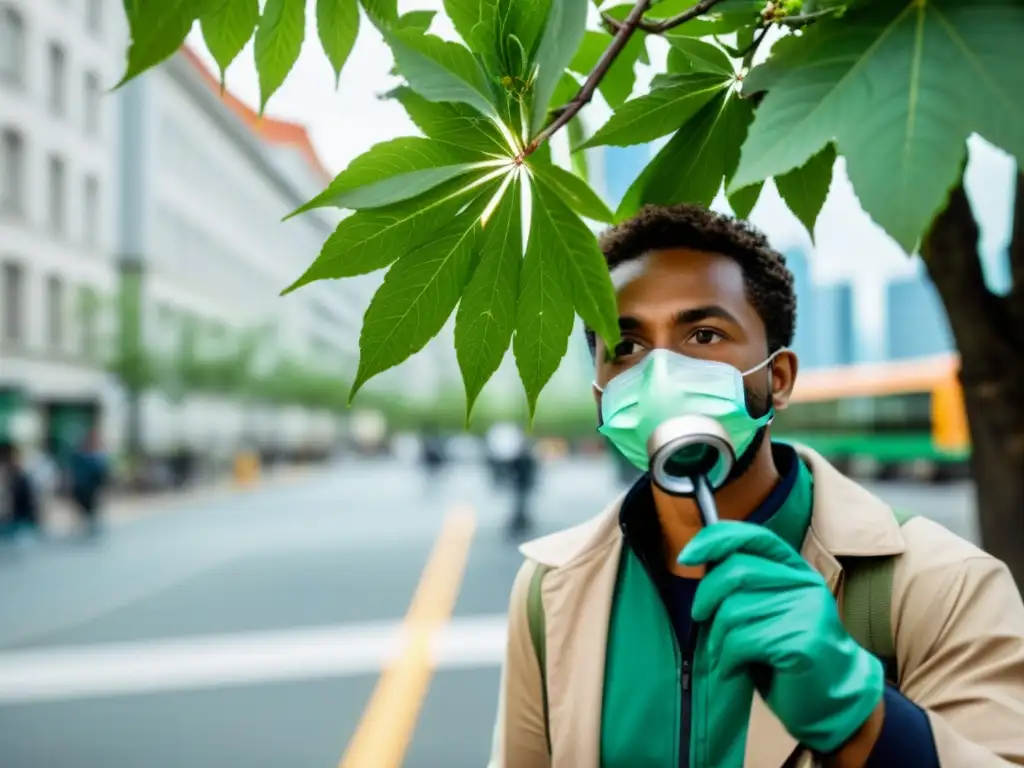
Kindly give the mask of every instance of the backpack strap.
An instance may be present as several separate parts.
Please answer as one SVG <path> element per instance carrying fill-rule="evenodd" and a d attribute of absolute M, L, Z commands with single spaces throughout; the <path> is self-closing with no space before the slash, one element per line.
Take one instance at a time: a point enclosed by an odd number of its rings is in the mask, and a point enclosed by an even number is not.
<path fill-rule="evenodd" d="M 538 563 L 530 580 L 527 601 L 527 615 L 530 634 L 541 677 L 543 714 L 545 726 L 545 735 L 549 755 L 551 751 L 550 733 L 548 726 L 548 698 L 546 682 L 546 623 L 541 590 L 543 577 L 550 568 Z"/>
<path fill-rule="evenodd" d="M 891 606 L 895 560 L 894 556 L 849 558 L 844 564 L 846 570 L 843 591 L 843 622 L 848 632 L 857 643 L 880 659 L 885 666 L 887 680 L 894 685 L 898 684 L 899 672 L 892 626 Z M 893 510 L 894 517 L 901 527 L 915 515 L 901 510 Z"/>

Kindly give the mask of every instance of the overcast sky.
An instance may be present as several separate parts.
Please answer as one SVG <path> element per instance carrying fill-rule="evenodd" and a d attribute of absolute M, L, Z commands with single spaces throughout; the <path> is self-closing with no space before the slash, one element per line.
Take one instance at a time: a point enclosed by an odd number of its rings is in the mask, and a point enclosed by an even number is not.
<path fill-rule="evenodd" d="M 392 65 L 391 53 L 378 33 L 363 18 L 358 41 L 335 91 L 333 72 L 320 48 L 311 12 L 306 37 L 300 58 L 282 88 L 271 99 L 266 114 L 306 124 L 327 167 L 336 172 L 377 142 L 416 132 L 398 103 L 380 100 L 376 97 L 397 82 L 387 74 Z M 880 288 L 888 277 L 912 270 L 911 261 L 892 240 L 873 223 L 859 205 L 839 164 L 827 202 L 816 226 L 816 247 L 813 263 L 816 276 L 821 280 L 851 279 L 858 285 L 858 313 L 870 334 L 881 320 Z M 992 255 L 1002 251 L 1010 239 L 1010 196 L 1014 166 L 1009 158 L 979 140 L 972 140 L 967 186 L 983 229 L 983 251 Z M 768 187 L 750 218 L 768 233 L 777 249 L 800 243 L 809 246 L 807 234 L 782 203 L 774 189 Z M 254 106 L 258 104 L 258 83 L 250 44 L 227 72 L 227 86 L 237 95 Z M 441 9 L 440 0 L 402 0 L 400 10 Z M 447 37 L 453 34 L 448 20 L 439 12 L 430 31 Z M 609 114 L 606 106 L 598 104 L 589 109 L 591 121 L 597 126 Z M 193 47 L 213 66 L 196 29 L 190 38 Z M 652 72 L 640 72 L 636 93 L 645 88 Z M 656 67 L 664 57 L 658 48 L 652 51 L 652 62 Z"/>

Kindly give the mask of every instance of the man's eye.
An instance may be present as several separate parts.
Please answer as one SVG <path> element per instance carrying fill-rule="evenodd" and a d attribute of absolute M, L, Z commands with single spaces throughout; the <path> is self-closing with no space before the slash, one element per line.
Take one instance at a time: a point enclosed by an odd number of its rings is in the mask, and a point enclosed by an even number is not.
<path fill-rule="evenodd" d="M 640 344 L 631 340 L 623 339 L 613 348 L 613 359 L 628 357 L 639 352 L 642 348 Z"/>
<path fill-rule="evenodd" d="M 722 334 L 714 329 L 708 328 L 699 328 L 691 335 L 690 340 L 699 345 L 708 345 L 716 343 L 721 340 Z"/>

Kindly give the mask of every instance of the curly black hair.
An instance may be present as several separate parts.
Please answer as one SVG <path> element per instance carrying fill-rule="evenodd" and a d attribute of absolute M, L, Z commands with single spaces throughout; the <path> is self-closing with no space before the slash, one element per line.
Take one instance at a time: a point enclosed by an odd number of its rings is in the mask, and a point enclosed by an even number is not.
<path fill-rule="evenodd" d="M 785 257 L 771 248 L 764 234 L 746 222 L 695 205 L 681 204 L 672 206 L 647 205 L 634 217 L 611 228 L 602 234 L 600 244 L 609 270 L 654 250 L 685 248 L 720 254 L 734 259 L 742 269 L 748 299 L 764 322 L 769 350 L 774 351 L 792 343 L 796 320 L 796 300 L 793 275 L 786 265 Z M 595 353 L 595 338 L 592 330 L 586 329 L 591 352 Z"/>

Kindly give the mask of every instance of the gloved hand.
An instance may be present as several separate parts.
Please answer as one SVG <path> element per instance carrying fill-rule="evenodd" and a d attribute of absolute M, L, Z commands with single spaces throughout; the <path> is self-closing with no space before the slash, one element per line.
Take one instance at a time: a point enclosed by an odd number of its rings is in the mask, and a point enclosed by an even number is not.
<path fill-rule="evenodd" d="M 678 561 L 688 566 L 713 565 L 698 587 L 692 609 L 693 620 L 710 623 L 706 650 L 725 677 L 750 670 L 752 664 L 770 667 L 773 678 L 765 701 L 793 737 L 812 751 L 828 754 L 843 745 L 866 721 L 881 700 L 884 688 L 884 671 L 881 662 L 852 639 L 843 627 L 835 600 L 823 578 L 787 543 L 763 526 L 742 522 L 723 521 L 702 530 L 683 550 Z"/>

